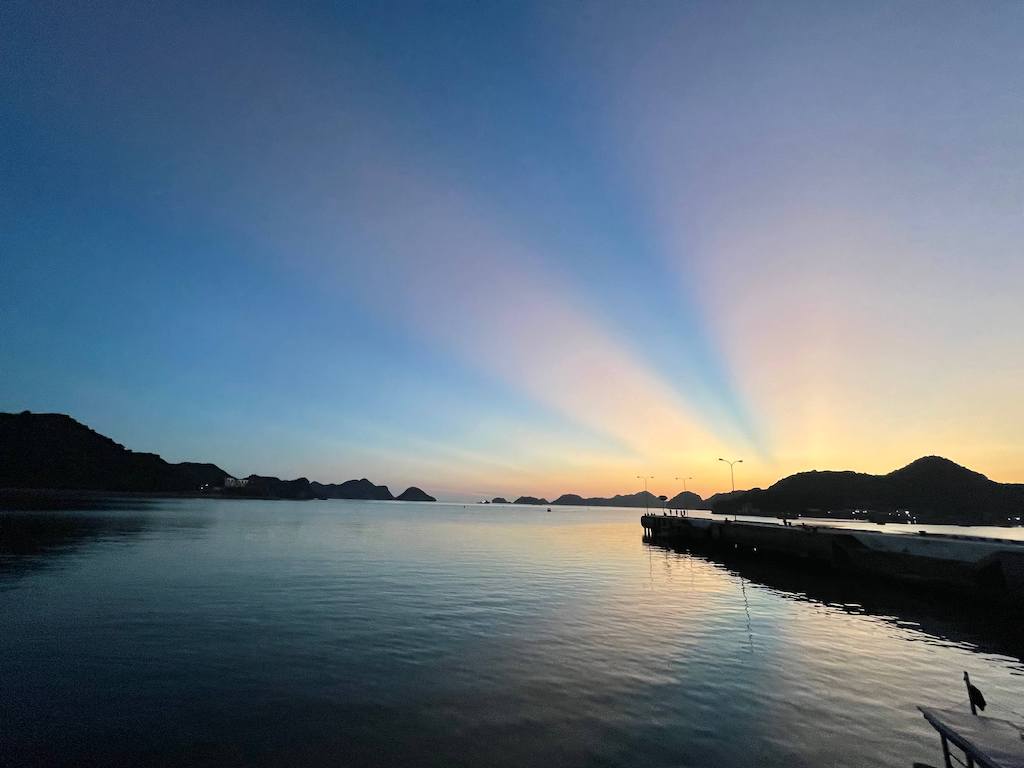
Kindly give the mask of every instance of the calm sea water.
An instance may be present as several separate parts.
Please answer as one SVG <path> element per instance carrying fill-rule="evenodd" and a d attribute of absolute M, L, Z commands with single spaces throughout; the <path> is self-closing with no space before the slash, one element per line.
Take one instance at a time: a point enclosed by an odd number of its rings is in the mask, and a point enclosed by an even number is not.
<path fill-rule="evenodd" d="M 939 764 L 938 740 L 914 707 L 919 703 L 965 706 L 962 671 L 984 690 L 992 714 L 1024 720 L 1024 670 L 1020 622 L 1006 612 L 754 562 L 721 562 L 644 543 L 636 510 L 585 510 L 360 502 L 124 500 L 57 512 L 3 512 L 0 565 L 0 760 L 6 764 L 412 766 L 909 766 L 915 759 Z"/>

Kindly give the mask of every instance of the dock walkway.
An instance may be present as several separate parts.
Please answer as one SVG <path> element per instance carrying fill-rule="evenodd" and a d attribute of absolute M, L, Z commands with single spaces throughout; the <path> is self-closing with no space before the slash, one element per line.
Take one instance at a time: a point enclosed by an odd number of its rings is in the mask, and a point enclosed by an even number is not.
<path fill-rule="evenodd" d="M 886 532 L 794 522 L 790 526 L 771 523 L 645 513 L 641 518 L 642 527 L 652 541 L 678 542 L 694 545 L 776 555 L 809 562 L 819 562 L 833 567 L 868 572 L 890 577 L 1008 595 L 1024 600 L 1024 541 L 919 532 L 915 534 Z"/>

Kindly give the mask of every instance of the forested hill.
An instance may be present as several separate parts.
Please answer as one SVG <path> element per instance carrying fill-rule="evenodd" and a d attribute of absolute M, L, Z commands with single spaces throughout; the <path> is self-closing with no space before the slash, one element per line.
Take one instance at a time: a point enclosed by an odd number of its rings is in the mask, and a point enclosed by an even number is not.
<path fill-rule="evenodd" d="M 338 483 L 324 484 L 303 478 L 290 480 L 254 475 L 237 480 L 215 464 L 189 462 L 169 463 L 156 454 L 132 451 L 65 414 L 25 412 L 0 414 L 0 488 L 155 493 L 205 493 L 229 496 L 302 499 L 323 498 L 382 500 L 396 499 L 386 486 L 374 484 L 365 478 Z M 434 501 L 433 497 L 414 486 L 399 495 L 398 500 Z"/>
<path fill-rule="evenodd" d="M 812 515 L 853 510 L 867 510 L 883 518 L 897 511 L 909 511 L 913 517 L 922 522 L 947 523 L 1004 524 L 1024 514 L 1024 485 L 999 483 L 943 457 L 926 456 L 883 476 L 848 471 L 811 471 L 798 473 L 782 479 L 766 489 L 736 493 L 713 503 L 714 512 L 730 514 L 739 511 L 773 515 L 782 513 Z"/>

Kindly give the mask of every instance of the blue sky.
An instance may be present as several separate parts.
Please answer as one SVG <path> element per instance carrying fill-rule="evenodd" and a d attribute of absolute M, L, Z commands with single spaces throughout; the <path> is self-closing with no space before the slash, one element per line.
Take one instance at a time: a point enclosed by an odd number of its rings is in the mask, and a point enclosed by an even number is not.
<path fill-rule="evenodd" d="M 743 456 L 751 484 L 813 466 L 886 471 L 923 453 L 943 453 L 1003 480 L 1023 480 L 1021 380 L 1024 184 L 1024 8 L 1020 4 L 800 3 L 406 3 L 65 5 L 11 2 L 1 8 L 0 238 L 5 284 L 0 347 L 0 408 L 67 412 L 133 448 L 218 463 L 230 470 L 338 480 L 365 475 L 396 487 L 414 483 L 448 496 L 629 490 L 639 473 L 655 474 L 671 493 L 684 472 L 704 494 L 723 488 L 717 455 Z"/>

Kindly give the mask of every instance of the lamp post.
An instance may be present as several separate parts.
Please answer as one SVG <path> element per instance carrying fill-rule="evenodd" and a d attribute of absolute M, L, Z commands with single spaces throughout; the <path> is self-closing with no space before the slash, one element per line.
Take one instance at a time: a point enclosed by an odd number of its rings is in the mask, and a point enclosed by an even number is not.
<path fill-rule="evenodd" d="M 730 465 L 731 487 L 732 493 L 735 493 L 734 466 L 737 463 L 742 463 L 742 459 L 738 459 L 730 461 L 723 458 L 717 459 Z M 738 519 L 738 511 L 734 511 L 734 519 Z"/>
<path fill-rule="evenodd" d="M 638 474 L 637 479 L 643 479 L 644 483 L 645 501 L 645 514 L 647 514 L 649 510 L 648 497 L 648 488 L 647 481 L 654 478 L 654 476 L 639 476 Z"/>
<path fill-rule="evenodd" d="M 684 488 L 684 494 L 688 492 L 687 486 L 686 484 L 688 480 L 693 480 L 692 476 L 690 477 L 676 477 L 675 480 L 682 480 Z M 684 510 L 685 513 L 685 507 Z"/>
<path fill-rule="evenodd" d="M 732 492 L 735 492 L 734 469 L 734 465 L 737 463 L 742 463 L 742 459 L 738 459 L 730 461 L 723 458 L 719 458 L 718 460 L 729 464 L 730 468 L 731 484 L 731 488 Z"/>

